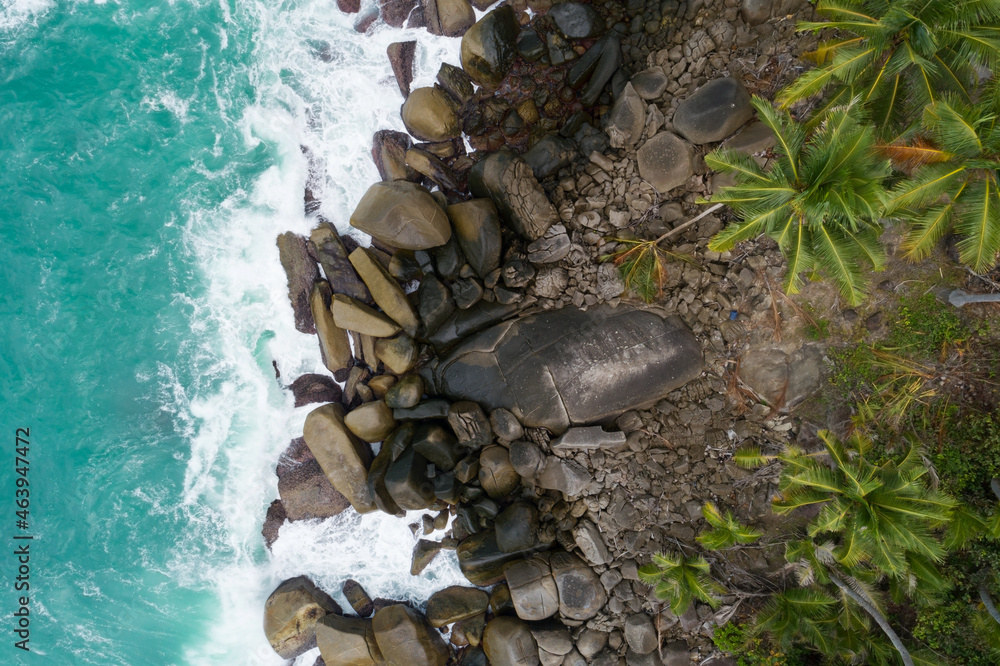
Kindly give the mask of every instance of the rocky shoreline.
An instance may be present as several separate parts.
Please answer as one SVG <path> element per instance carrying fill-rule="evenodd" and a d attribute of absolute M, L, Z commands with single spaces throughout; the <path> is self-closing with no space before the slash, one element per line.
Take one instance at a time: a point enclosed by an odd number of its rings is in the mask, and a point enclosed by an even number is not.
<path fill-rule="evenodd" d="M 324 362 L 334 377 L 306 375 L 289 384 L 297 406 L 318 403 L 277 465 L 279 498 L 269 508 L 262 535 L 270 548 L 283 522 L 331 517 L 343 511 L 426 511 L 414 534 L 449 529 L 443 541 L 418 540 L 410 573 L 417 575 L 442 550 L 454 550 L 470 587 L 449 587 L 431 596 L 424 612 L 391 600 L 371 599 L 356 581 L 344 581 L 351 615 L 304 576 L 283 582 L 268 598 L 264 630 L 277 653 L 289 660 L 318 645 L 326 666 L 381 664 L 608 665 L 726 664 L 710 645 L 711 630 L 738 612 L 744 596 L 724 594 L 720 608 L 695 603 L 678 618 L 638 578 L 653 552 L 694 550 L 706 501 L 725 506 L 747 522 L 765 522 L 774 479 L 741 471 L 730 460 L 733 449 L 749 440 L 777 446 L 796 434 L 784 412 L 819 386 L 821 347 L 777 339 L 766 325 L 784 266 L 779 252 L 763 243 L 752 253 L 714 253 L 706 246 L 725 221 L 695 202 L 724 183 L 707 169 L 701 156 L 721 144 L 765 162 L 773 139 L 753 117 L 749 95 L 774 92 L 816 38 L 795 35 L 794 23 L 812 11 L 806 2 L 753 0 L 629 1 L 472 3 L 478 10 L 492 9 L 478 21 L 467 0 L 379 0 L 382 21 L 462 38 L 462 69 L 443 64 L 435 86 L 410 90 L 415 42 L 394 43 L 387 52 L 405 99 L 401 112 L 408 133 L 377 131 L 371 153 L 383 181 L 372 185 L 352 215 L 350 224 L 373 238 L 367 249 L 320 218 L 308 239 L 287 232 L 277 239 L 298 330 L 317 335 Z M 658 306 L 645 306 L 629 293 L 611 257 L 623 242 L 669 234 L 679 260 L 667 264 Z M 751 591 L 781 564 L 780 551 L 746 548 L 713 562 L 720 577 Z M 337 0 L 340 11 L 359 12 L 359 2 Z M 380 16 L 358 14 L 361 32 Z M 319 208 L 307 186 L 306 213 Z"/>

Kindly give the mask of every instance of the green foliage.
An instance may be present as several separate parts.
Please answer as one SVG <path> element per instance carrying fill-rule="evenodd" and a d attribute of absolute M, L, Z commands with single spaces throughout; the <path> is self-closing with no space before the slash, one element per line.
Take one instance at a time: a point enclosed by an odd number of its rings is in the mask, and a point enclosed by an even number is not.
<path fill-rule="evenodd" d="M 664 250 L 658 246 L 662 238 L 650 240 L 612 238 L 618 245 L 613 253 L 602 257 L 601 261 L 613 261 L 618 268 L 626 288 L 634 293 L 648 303 L 652 302 L 662 296 L 663 288 L 667 280 L 666 261 L 670 258 L 683 261 L 690 261 L 689 257 Z"/>
<path fill-rule="evenodd" d="M 993 414 L 966 413 L 961 419 L 956 419 L 947 426 L 946 445 L 932 458 L 944 488 L 973 506 L 983 509 L 992 508 L 997 504 L 997 499 L 990 489 L 990 479 L 1000 476 L 1000 416 Z"/>
<path fill-rule="evenodd" d="M 960 237 L 958 245 L 961 260 L 978 273 L 986 272 L 996 265 L 1000 244 L 1000 128 L 997 124 L 997 106 L 990 97 L 975 105 L 955 98 L 938 99 L 924 109 L 921 136 L 940 149 L 941 158 L 918 167 L 911 177 L 901 182 L 891 193 L 887 201 L 887 214 L 905 221 L 912 227 L 905 239 L 903 249 L 911 259 L 926 257 L 946 232 L 953 229 Z"/>
<path fill-rule="evenodd" d="M 835 104 L 857 95 L 871 112 L 873 122 L 884 136 L 896 137 L 918 118 L 923 107 L 940 99 L 943 93 L 954 93 L 968 100 L 977 81 L 975 66 L 980 65 L 995 71 L 1000 70 L 1000 36 L 996 27 L 1000 13 L 1000 3 L 995 0 L 817 0 L 815 10 L 828 21 L 799 23 L 798 29 L 815 32 L 836 29 L 839 38 L 824 43 L 811 56 L 818 66 L 804 74 L 779 94 L 778 101 L 786 108 L 794 102 L 824 91 Z"/>
<path fill-rule="evenodd" d="M 821 318 L 817 318 L 807 324 L 805 331 L 806 337 L 812 340 L 819 341 L 827 339 L 829 336 L 830 321 Z"/>
<path fill-rule="evenodd" d="M 653 555 L 652 562 L 639 568 L 638 574 L 641 581 L 654 587 L 655 594 L 658 598 L 669 602 L 672 612 L 679 616 L 686 611 L 693 600 L 698 600 L 708 604 L 714 608 L 719 605 L 719 599 L 715 596 L 725 591 L 723 587 L 710 578 L 710 565 L 702 556 L 692 556 L 686 557 L 681 554 L 660 554 Z"/>
<path fill-rule="evenodd" d="M 824 273 L 838 284 L 845 299 L 854 306 L 862 301 L 865 281 L 861 270 L 866 264 L 880 270 L 884 264 L 884 253 L 879 241 L 884 192 L 882 182 L 890 173 L 889 161 L 876 153 L 871 125 L 862 121 L 857 100 L 830 110 L 824 122 L 811 134 L 786 111 L 776 111 L 766 99 L 753 99 L 759 118 L 776 135 L 775 158 L 766 173 L 752 158 L 733 151 L 717 150 L 706 156 L 706 162 L 713 170 L 735 174 L 736 185 L 723 188 L 712 197 L 712 202 L 729 205 L 740 219 L 719 232 L 708 245 L 714 251 L 727 251 L 737 243 L 766 233 L 777 242 L 788 264 L 784 287 L 788 293 L 797 293 L 802 283 L 802 273 Z"/>
<path fill-rule="evenodd" d="M 803 663 L 802 658 L 802 651 L 796 647 L 791 648 L 787 653 L 773 645 L 767 640 L 753 634 L 746 626 L 734 623 L 731 621 L 715 629 L 712 640 L 718 649 L 737 658 L 737 666 L 796 666 Z"/>
<path fill-rule="evenodd" d="M 970 332 L 954 312 L 954 308 L 946 307 L 932 294 L 925 294 L 914 298 L 902 300 L 893 320 L 884 348 L 905 351 L 910 358 L 919 359 L 937 359 L 946 351 L 958 345 L 966 339 Z"/>
<path fill-rule="evenodd" d="M 920 610 L 912 633 L 914 638 L 936 652 L 946 657 L 951 663 L 962 664 L 969 666 L 991 666 L 997 664 L 988 648 L 970 629 L 974 621 L 972 611 L 973 607 L 967 597 L 959 597 L 937 604 L 924 606 Z"/>
<path fill-rule="evenodd" d="M 706 520 L 712 526 L 697 537 L 697 541 L 704 547 L 711 550 L 718 550 L 738 544 L 747 544 L 753 542 L 761 536 L 762 532 L 741 524 L 729 510 L 723 515 L 712 502 L 708 502 L 703 505 L 702 512 Z"/>

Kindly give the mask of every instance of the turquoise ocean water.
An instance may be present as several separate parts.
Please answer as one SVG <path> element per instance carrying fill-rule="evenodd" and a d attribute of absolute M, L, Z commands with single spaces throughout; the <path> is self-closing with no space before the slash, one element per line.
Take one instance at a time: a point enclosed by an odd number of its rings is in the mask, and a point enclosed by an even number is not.
<path fill-rule="evenodd" d="M 304 372 L 322 371 L 314 338 L 296 333 L 273 238 L 284 230 L 309 232 L 301 201 L 309 167 L 299 146 L 309 147 L 328 175 L 319 188 L 324 215 L 344 230 L 350 210 L 377 175 L 367 152 L 373 130 L 399 127 L 399 97 L 384 52 L 391 41 L 419 39 L 416 84 L 429 84 L 441 60 L 457 63 L 458 41 L 383 29 L 359 37 L 331 0 L 252 2 L 248 0 L 105 1 L 1 0 L 0 5 L 0 400 L 5 447 L 0 458 L 0 530 L 7 545 L 0 559 L 0 664 L 280 664 L 260 630 L 263 601 L 279 580 L 305 572 L 333 593 L 348 575 L 362 581 L 373 595 L 420 598 L 460 578 L 453 561 L 441 559 L 421 579 L 407 576 L 413 538 L 405 521 L 350 513 L 329 521 L 286 525 L 272 554 L 265 550 L 258 531 L 267 505 L 276 495 L 275 460 L 291 438 L 299 434 L 307 409 L 295 409 L 271 368 L 276 360 L 285 382 Z M 18 651 L 10 613 L 16 610 L 14 534 L 31 534 L 31 653 Z M 15 429 L 30 428 L 30 512 L 27 531 L 15 527 Z"/>

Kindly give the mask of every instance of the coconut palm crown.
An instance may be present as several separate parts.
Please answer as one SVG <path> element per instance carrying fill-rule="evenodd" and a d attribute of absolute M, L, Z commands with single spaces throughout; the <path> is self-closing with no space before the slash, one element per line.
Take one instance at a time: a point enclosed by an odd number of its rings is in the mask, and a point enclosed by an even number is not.
<path fill-rule="evenodd" d="M 947 230 L 955 231 L 960 238 L 958 245 L 961 261 L 980 274 L 996 266 L 1000 245 L 1000 128 L 997 105 L 988 99 L 971 105 L 953 96 L 928 105 L 924 111 L 920 138 L 903 145 L 888 146 L 885 150 L 901 167 L 916 167 L 913 174 L 890 193 L 887 203 L 887 213 L 909 223 L 910 231 L 904 241 L 903 249 L 911 259 L 920 259 L 927 255 Z"/>
<path fill-rule="evenodd" d="M 819 65 L 806 72 L 778 95 L 778 102 L 784 107 L 822 91 L 830 93 L 818 112 L 857 96 L 870 112 L 872 120 L 884 137 L 894 138 L 919 119 L 921 108 L 946 93 L 956 93 L 971 102 L 973 88 L 978 82 L 977 67 L 1000 72 L 1000 0 L 818 0 L 815 10 L 828 21 L 798 23 L 799 30 L 816 32 L 833 29 L 843 36 L 821 45 L 811 56 Z"/>
<path fill-rule="evenodd" d="M 774 109 L 766 99 L 754 98 L 753 103 L 759 118 L 776 136 L 773 159 L 766 172 L 753 158 L 733 151 L 716 150 L 704 158 L 713 170 L 735 174 L 735 186 L 721 188 L 710 201 L 727 205 L 740 217 L 714 237 L 709 246 L 714 251 L 727 251 L 739 242 L 765 233 L 777 242 L 788 264 L 784 287 L 789 294 L 800 290 L 802 272 L 822 273 L 836 281 L 844 298 L 853 306 L 863 299 L 862 267 L 866 262 L 878 270 L 884 266 L 884 254 L 878 240 L 881 233 L 880 219 L 885 193 L 882 182 L 891 173 L 890 161 L 877 152 L 871 125 L 862 123 L 858 100 L 831 110 L 812 134 L 786 111 Z"/>

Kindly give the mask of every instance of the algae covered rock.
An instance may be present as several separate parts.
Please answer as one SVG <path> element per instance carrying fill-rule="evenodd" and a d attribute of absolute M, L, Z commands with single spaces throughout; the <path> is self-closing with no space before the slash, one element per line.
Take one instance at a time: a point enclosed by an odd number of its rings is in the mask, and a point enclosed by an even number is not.
<path fill-rule="evenodd" d="M 585 311 L 568 308 L 505 321 L 470 337 L 441 358 L 433 373 L 436 392 L 458 400 L 472 400 L 489 410 L 507 408 L 527 427 L 543 427 L 558 435 L 569 427 L 607 419 L 628 410 L 651 404 L 701 374 L 704 365 L 700 346 L 692 333 L 677 316 L 663 317 L 657 311 L 626 306 L 599 306 Z"/>
<path fill-rule="evenodd" d="M 451 227 L 444 211 L 425 188 L 415 183 L 404 181 L 387 181 L 373 184 L 365 193 L 350 219 L 350 225 L 387 244 L 401 249 L 418 250 L 439 246 L 447 242 L 451 236 Z"/>

